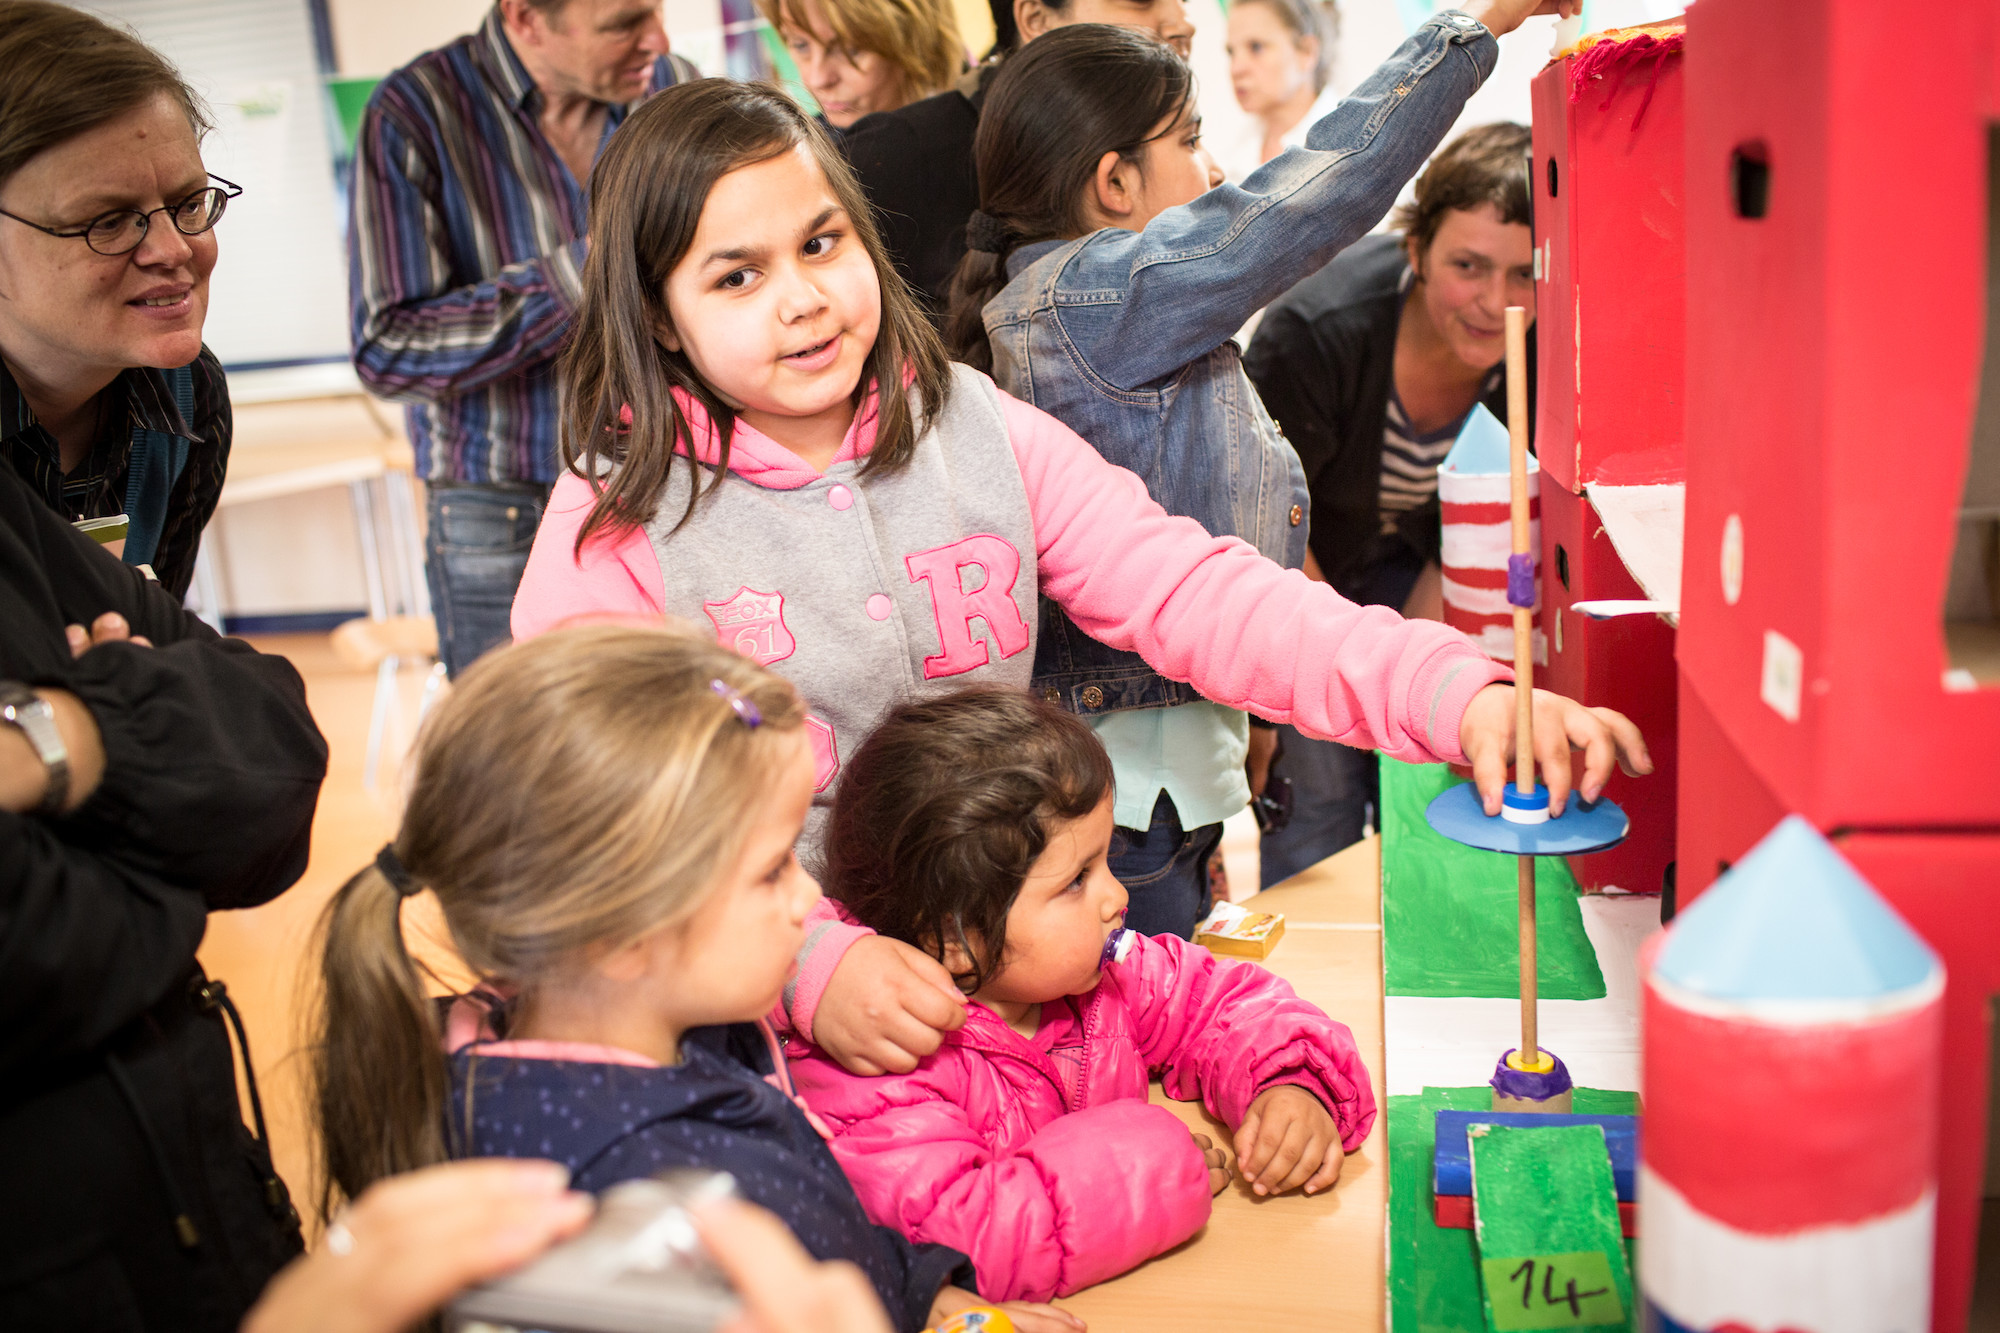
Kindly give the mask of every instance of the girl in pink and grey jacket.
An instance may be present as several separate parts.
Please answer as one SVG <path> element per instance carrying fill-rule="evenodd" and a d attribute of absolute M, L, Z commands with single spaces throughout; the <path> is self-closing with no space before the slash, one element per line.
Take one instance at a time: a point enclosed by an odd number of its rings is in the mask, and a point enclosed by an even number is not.
<path fill-rule="evenodd" d="M 861 1078 L 800 1042 L 792 1072 L 873 1221 L 970 1254 L 986 1298 L 1046 1300 L 1112 1277 L 1193 1236 L 1207 1222 L 1212 1194 L 1228 1180 L 1225 1156 L 1148 1098 L 1149 1073 L 1160 1072 L 1168 1096 L 1195 1099 L 1232 1128 L 1241 1175 L 1261 1194 L 1329 1187 L 1376 1117 L 1374 1098 L 1350 1033 L 1256 963 L 1222 959 L 1173 936 L 1142 937 L 1122 931 L 1126 894 L 1105 865 L 1112 833 L 1110 761 L 1080 720 L 1020 691 L 986 688 L 896 708 L 849 762 L 828 835 L 826 886 L 851 918 L 936 956 L 971 997 L 965 1023 L 909 1074 Z"/>
<path fill-rule="evenodd" d="M 813 865 L 844 760 L 894 704 L 979 682 L 1028 687 L 1044 596 L 1086 631 L 1215 700 L 1324 737 L 1414 761 L 1469 760 L 1497 814 L 1515 717 L 1504 670 L 1455 629 L 1361 606 L 1155 504 L 1135 474 L 1110 464 L 1057 420 L 1001 392 L 982 374 L 953 364 L 884 253 L 865 202 L 836 146 L 781 91 L 707 79 L 668 89 L 629 115 L 592 170 L 591 243 L 571 345 L 563 358 L 563 477 L 556 484 L 511 612 L 517 640 L 577 619 L 680 617 L 792 679 L 808 702 L 819 789 L 800 852 Z M 1594 798 L 1622 745 L 1645 763 L 1636 732 L 1620 717 L 1541 694 L 1534 736 L 1556 805 L 1566 797 L 1571 745 L 1588 747 L 1582 794 Z M 942 998 L 891 950 L 869 946 L 840 971 L 839 991 L 930 1023 Z M 787 1003 L 800 1032 L 813 1036 L 820 997 L 862 931 L 816 934 Z"/>

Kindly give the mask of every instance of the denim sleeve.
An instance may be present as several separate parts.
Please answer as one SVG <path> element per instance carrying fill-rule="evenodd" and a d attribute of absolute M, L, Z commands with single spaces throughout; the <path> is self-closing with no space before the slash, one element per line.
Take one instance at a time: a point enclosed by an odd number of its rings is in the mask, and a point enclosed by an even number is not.
<path fill-rule="evenodd" d="M 1357 89 L 1310 129 L 1304 148 L 1288 149 L 1237 185 L 1223 184 L 1189 204 L 1164 211 L 1141 232 L 1100 230 L 1076 251 L 1056 280 L 1056 318 L 1099 379 L 1129 390 L 1169 375 L 1223 343 L 1254 313 L 1364 234 L 1386 213 L 1402 186 L 1431 154 L 1497 61 L 1497 42 L 1479 22 L 1457 12 L 1445 12 L 1428 21 Z"/>

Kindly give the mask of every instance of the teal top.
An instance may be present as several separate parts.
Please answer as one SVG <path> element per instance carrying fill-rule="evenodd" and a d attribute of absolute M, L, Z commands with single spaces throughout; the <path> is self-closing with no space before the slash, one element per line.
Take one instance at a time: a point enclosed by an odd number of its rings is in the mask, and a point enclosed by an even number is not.
<path fill-rule="evenodd" d="M 1172 799 L 1184 831 L 1219 823 L 1248 806 L 1250 795 L 1244 770 L 1248 746 L 1247 715 L 1214 702 L 1200 701 L 1172 707 L 1123 710 L 1086 718 L 1110 755 L 1116 784 L 1114 823 L 1123 828 L 1147 830 L 1159 794 L 1164 790 Z"/>

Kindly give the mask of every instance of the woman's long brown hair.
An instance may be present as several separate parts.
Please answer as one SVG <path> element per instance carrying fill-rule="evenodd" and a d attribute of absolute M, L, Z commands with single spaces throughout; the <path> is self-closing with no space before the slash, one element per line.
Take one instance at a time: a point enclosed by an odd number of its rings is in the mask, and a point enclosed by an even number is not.
<path fill-rule="evenodd" d="M 487 655 L 462 677 L 425 725 L 418 747 L 416 781 L 393 849 L 414 884 L 435 895 L 461 961 L 484 981 L 516 990 L 529 1005 L 538 987 L 569 973 L 590 948 L 623 943 L 694 912 L 740 853 L 751 811 L 803 723 L 804 708 L 790 684 L 734 651 L 685 631 L 600 625 L 558 631 Z M 378 1179 L 444 1160 L 465 1143 L 468 1118 L 448 1115 L 449 1064 L 423 970 L 405 948 L 399 891 L 372 864 L 341 887 L 321 919 L 323 996 L 312 1046 L 322 1141 L 321 1214 L 341 1195 L 351 1198 Z M 716 681 L 758 710 L 760 725 L 746 726 Z"/>
<path fill-rule="evenodd" d="M 665 283 L 692 244 L 710 190 L 723 175 L 805 144 L 872 261 L 881 287 L 881 326 L 854 395 L 857 409 L 869 391 L 881 384 L 877 435 L 862 472 L 897 469 L 911 460 L 918 437 L 943 404 L 951 372 L 942 344 L 887 255 L 865 198 L 839 150 L 787 95 L 773 88 L 709 78 L 670 88 L 635 110 L 613 136 L 592 172 L 590 189 L 591 243 L 574 337 L 559 366 L 563 407 L 560 442 L 563 465 L 592 482 L 599 496 L 577 539 L 577 551 L 597 532 L 633 527 L 653 520 L 668 483 L 677 443 L 685 445 L 692 484 L 684 523 L 704 494 L 702 466 L 692 457 L 692 431 L 671 391 L 681 389 L 700 404 L 716 427 L 721 456 L 707 489 L 722 483 L 736 413 L 701 380 L 684 354 L 667 350 L 654 331 L 672 326 L 664 298 Z M 897 392 L 907 371 L 913 378 L 908 392 Z"/>

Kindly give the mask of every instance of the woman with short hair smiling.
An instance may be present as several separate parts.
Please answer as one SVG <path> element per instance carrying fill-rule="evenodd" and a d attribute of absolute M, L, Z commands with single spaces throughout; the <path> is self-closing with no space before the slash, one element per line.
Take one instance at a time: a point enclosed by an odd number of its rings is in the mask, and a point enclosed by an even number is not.
<path fill-rule="evenodd" d="M 1396 233 L 1366 237 L 1269 306 L 1244 358 L 1245 370 L 1304 465 L 1311 502 L 1308 572 L 1320 576 L 1353 601 L 1395 607 L 1409 617 L 1442 618 L 1438 556 L 1441 536 L 1436 471 L 1469 412 L 1480 401 L 1505 422 L 1504 310 L 1513 304 L 1535 313 L 1528 126 L 1501 122 L 1468 130 L 1439 150 L 1417 179 L 1414 194 L 1390 219 Z M 1366 805 L 1375 799 L 1374 755 L 1309 739 L 1282 728 L 1283 755 L 1272 772 L 1292 781 L 1294 805 L 1289 827 L 1264 839 L 1262 881 L 1268 886 L 1360 838 Z M 1534 342 L 1529 339 L 1530 432 L 1533 424 Z"/>
<path fill-rule="evenodd" d="M 167 60 L 134 38 L 81 11 L 43 0 L 0 1 L 0 218 L 0 454 L 50 506 L 72 521 L 125 514 L 131 522 L 123 553 L 128 563 L 148 565 L 178 598 L 191 582 L 202 529 L 216 506 L 231 445 L 232 419 L 221 366 L 201 343 L 210 276 L 218 255 L 214 227 L 238 187 L 206 173 L 199 144 L 209 124 L 199 103 Z"/>

